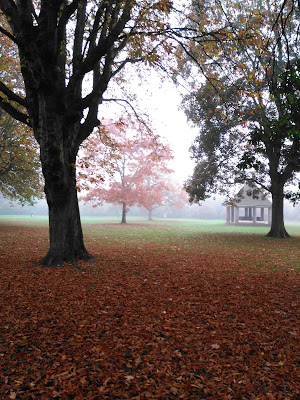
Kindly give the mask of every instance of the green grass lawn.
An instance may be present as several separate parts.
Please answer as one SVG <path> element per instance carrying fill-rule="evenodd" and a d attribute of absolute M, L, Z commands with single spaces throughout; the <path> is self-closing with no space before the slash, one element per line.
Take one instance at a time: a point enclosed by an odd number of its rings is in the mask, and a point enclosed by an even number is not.
<path fill-rule="evenodd" d="M 82 222 L 86 246 L 92 255 L 100 254 L 102 248 L 110 248 L 112 245 L 122 253 L 126 247 L 135 248 L 139 250 L 151 245 L 151 251 L 157 254 L 163 254 L 167 251 L 179 260 L 196 251 L 214 257 L 232 257 L 243 265 L 251 265 L 255 268 L 267 267 L 272 268 L 283 267 L 300 268 L 300 222 L 286 222 L 286 228 L 292 237 L 288 239 L 275 239 L 266 237 L 270 227 L 265 226 L 239 226 L 227 225 L 221 220 L 196 220 L 188 219 L 168 220 L 168 219 L 149 221 L 141 218 L 137 219 L 129 216 L 127 224 L 121 224 L 118 217 L 107 218 L 83 217 Z M 0 223 L 27 228 L 39 228 L 44 229 L 44 236 L 47 237 L 48 217 L 12 216 L 0 216 Z"/>
<path fill-rule="evenodd" d="M 225 233 L 229 232 L 234 233 L 254 233 L 263 235 L 267 234 L 269 230 L 269 226 L 240 226 L 226 225 L 224 220 L 207 220 L 185 219 L 165 219 L 149 221 L 141 217 L 128 217 L 127 220 L 128 225 L 133 224 L 149 224 L 149 226 L 153 226 L 157 225 L 164 226 L 166 230 L 168 226 L 172 230 L 183 230 L 186 232 L 194 233 L 206 232 Z M 18 224 L 30 226 L 48 226 L 48 216 L 40 216 L 34 217 L 18 215 L 0 215 L 0 223 Z M 82 217 L 81 219 L 83 225 L 90 224 L 120 224 L 120 217 Z M 286 228 L 290 235 L 296 236 L 300 236 L 300 221 L 295 222 L 287 221 L 285 223 Z"/>

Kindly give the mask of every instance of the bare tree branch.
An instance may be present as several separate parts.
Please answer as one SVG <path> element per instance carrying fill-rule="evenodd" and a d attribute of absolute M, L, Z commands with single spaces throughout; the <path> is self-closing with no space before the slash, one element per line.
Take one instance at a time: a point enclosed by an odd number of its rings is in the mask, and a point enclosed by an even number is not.
<path fill-rule="evenodd" d="M 9 103 L 2 97 L 0 95 L 0 107 L 3 109 L 14 118 L 19 121 L 31 127 L 31 122 L 30 124 L 29 116 L 21 112 L 14 107 Z"/>

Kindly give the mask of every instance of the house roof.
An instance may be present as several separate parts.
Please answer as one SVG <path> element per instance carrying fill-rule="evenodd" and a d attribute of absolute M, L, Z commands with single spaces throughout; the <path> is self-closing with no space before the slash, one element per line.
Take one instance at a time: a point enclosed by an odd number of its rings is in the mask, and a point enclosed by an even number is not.
<path fill-rule="evenodd" d="M 243 188 L 236 194 L 232 201 L 233 204 L 238 207 L 266 207 L 268 208 L 272 206 L 272 205 L 271 201 L 267 199 L 260 189 L 255 186 L 251 186 L 251 188 L 248 184 L 244 184 Z"/>

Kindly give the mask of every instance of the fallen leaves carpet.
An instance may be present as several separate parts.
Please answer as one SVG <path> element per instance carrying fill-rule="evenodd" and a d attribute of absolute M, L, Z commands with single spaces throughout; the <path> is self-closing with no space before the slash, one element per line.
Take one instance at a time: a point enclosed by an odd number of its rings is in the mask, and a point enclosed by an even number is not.
<path fill-rule="evenodd" d="M 258 251 L 245 250 L 241 245 L 233 249 L 234 236 L 227 247 L 218 245 L 219 236 L 205 235 L 193 238 L 186 233 L 159 241 L 159 228 L 138 227 L 145 230 L 156 229 L 155 235 L 139 241 L 127 234 L 135 231 L 133 226 L 128 226 L 120 233 L 119 226 L 89 226 L 85 229 L 87 247 L 95 257 L 94 262 L 75 267 L 48 268 L 32 267 L 47 250 L 47 228 L 1 225 L 0 289 L 0 399 L 74 399 L 135 399 L 139 400 L 196 399 L 299 399 L 299 272 L 289 262 L 281 267 L 271 268 L 270 263 L 278 263 L 279 253 L 272 259 L 274 242 L 269 240 L 264 244 L 265 256 L 257 261 Z M 297 237 L 288 244 L 294 265 L 299 241 Z M 255 249 L 256 237 L 251 245 Z"/>

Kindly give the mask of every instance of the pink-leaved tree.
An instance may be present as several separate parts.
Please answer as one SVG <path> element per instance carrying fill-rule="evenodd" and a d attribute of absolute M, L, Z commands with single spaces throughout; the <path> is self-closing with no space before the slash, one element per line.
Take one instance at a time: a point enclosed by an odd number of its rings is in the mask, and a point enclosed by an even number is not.
<path fill-rule="evenodd" d="M 81 193 L 80 199 L 86 202 L 91 201 L 95 206 L 100 205 L 104 202 L 122 206 L 122 223 L 126 223 L 126 215 L 129 208 L 134 205 L 144 206 L 149 212 L 155 204 L 163 204 L 164 194 L 168 189 L 167 176 L 173 172 L 167 165 L 173 156 L 169 146 L 161 143 L 158 137 L 151 134 L 144 124 L 134 122 L 130 119 L 120 119 L 117 123 L 110 120 L 102 120 L 100 127 L 85 141 L 81 154 L 77 161 L 77 177 L 78 189 Z"/>
<path fill-rule="evenodd" d="M 160 164 L 158 168 L 154 167 L 150 176 L 145 176 L 143 182 L 141 182 L 139 189 L 138 205 L 144 207 L 148 213 L 148 220 L 151 221 L 153 216 L 153 212 L 157 209 L 163 207 L 167 209 L 175 207 L 176 208 L 181 208 L 189 201 L 186 192 L 181 187 L 179 183 L 172 180 L 170 175 L 173 171 L 167 168 L 161 168 Z"/>

